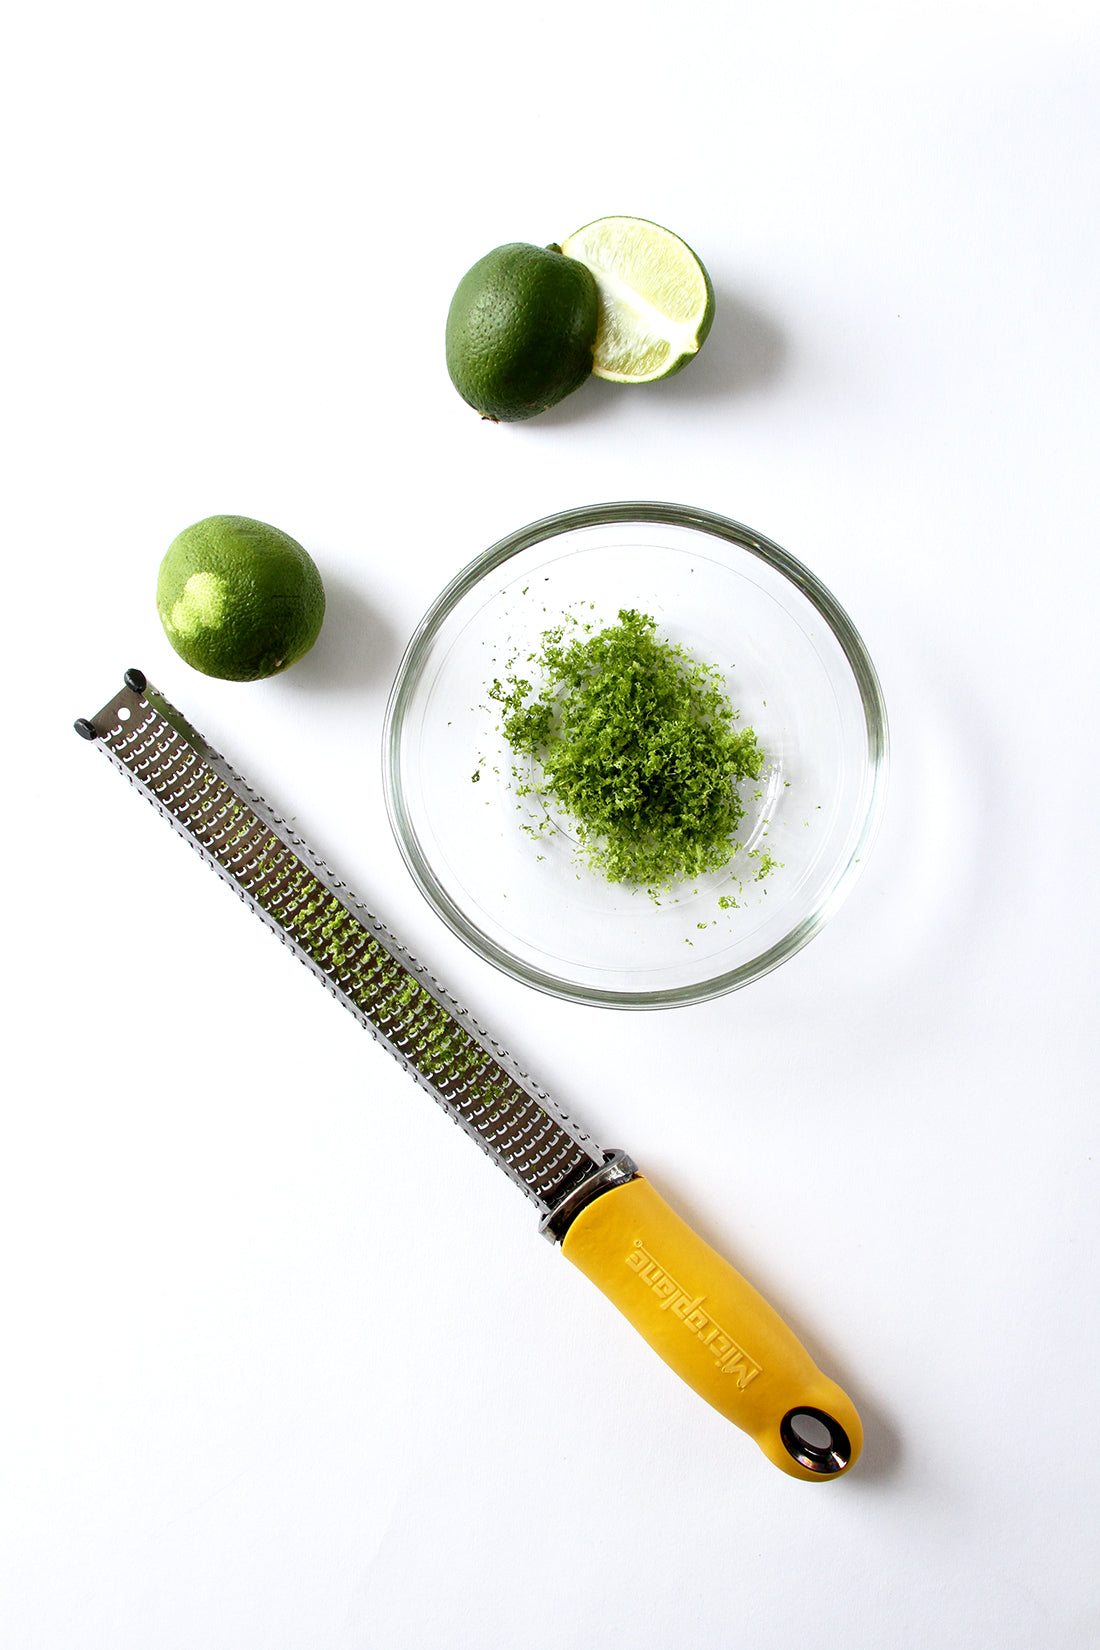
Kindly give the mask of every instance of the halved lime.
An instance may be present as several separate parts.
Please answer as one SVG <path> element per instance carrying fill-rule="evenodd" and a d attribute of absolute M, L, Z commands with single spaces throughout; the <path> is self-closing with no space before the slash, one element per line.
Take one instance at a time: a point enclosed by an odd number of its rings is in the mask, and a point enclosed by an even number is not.
<path fill-rule="evenodd" d="M 698 351 L 710 330 L 714 309 L 713 289 L 704 266 L 682 239 L 652 221 L 615 215 L 597 220 L 576 231 L 561 244 L 563 253 L 585 265 L 594 276 L 599 290 L 600 310 L 593 367 L 595 376 L 621 383 L 644 383 L 664 378 L 681 369 Z"/>

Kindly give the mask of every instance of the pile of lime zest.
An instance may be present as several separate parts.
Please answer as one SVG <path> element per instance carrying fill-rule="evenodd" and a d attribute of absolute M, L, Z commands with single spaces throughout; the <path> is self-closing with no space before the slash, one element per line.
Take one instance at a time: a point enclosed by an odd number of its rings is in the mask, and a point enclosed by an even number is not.
<path fill-rule="evenodd" d="M 583 639 L 566 640 L 564 625 L 544 632 L 535 661 L 542 675 L 538 689 L 519 676 L 492 683 L 489 695 L 503 707 L 503 733 L 515 755 L 533 759 L 537 777 L 518 790 L 555 805 L 572 819 L 587 864 L 608 881 L 657 893 L 724 867 L 738 849 L 736 831 L 746 811 L 736 788 L 741 781 L 760 778 L 765 760 L 752 728 L 740 726 L 717 669 L 694 660 L 684 649 L 658 638 L 656 620 L 633 609 L 621 609 L 617 623 Z"/>

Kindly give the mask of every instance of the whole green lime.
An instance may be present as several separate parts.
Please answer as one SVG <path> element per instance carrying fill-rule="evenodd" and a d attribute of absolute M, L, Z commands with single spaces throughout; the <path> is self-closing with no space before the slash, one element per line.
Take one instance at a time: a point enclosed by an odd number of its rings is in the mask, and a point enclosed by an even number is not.
<path fill-rule="evenodd" d="M 172 647 L 189 665 L 209 676 L 238 682 L 270 677 L 302 658 L 314 644 L 322 625 L 326 600 L 321 577 L 313 560 L 300 544 L 276 527 L 242 516 L 219 515 L 206 518 L 183 530 L 170 545 L 161 563 L 157 587 L 157 611 Z"/>
<path fill-rule="evenodd" d="M 519 421 L 541 413 L 575 390 L 591 375 L 599 315 L 598 286 L 590 270 L 556 248 L 514 242 L 494 249 L 474 265 L 461 280 L 452 299 L 446 326 L 446 360 L 451 379 L 462 398 L 485 418 L 495 421 Z"/>

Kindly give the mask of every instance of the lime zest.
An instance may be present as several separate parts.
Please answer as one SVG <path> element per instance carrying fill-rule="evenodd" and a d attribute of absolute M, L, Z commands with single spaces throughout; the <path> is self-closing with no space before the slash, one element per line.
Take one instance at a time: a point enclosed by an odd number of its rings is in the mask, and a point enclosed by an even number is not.
<path fill-rule="evenodd" d="M 614 625 L 584 639 L 566 640 L 562 623 L 544 633 L 539 659 L 544 681 L 534 696 L 528 679 L 515 677 L 494 681 L 488 693 L 503 708 L 503 733 L 514 753 L 534 760 L 538 776 L 527 782 L 516 773 L 518 793 L 552 801 L 573 820 L 581 850 L 591 868 L 608 880 L 647 890 L 652 897 L 681 881 L 723 868 L 739 848 L 735 833 L 746 811 L 736 788 L 741 780 L 759 778 L 765 761 L 752 728 L 740 727 L 718 671 L 657 636 L 654 618 L 625 608 Z"/>

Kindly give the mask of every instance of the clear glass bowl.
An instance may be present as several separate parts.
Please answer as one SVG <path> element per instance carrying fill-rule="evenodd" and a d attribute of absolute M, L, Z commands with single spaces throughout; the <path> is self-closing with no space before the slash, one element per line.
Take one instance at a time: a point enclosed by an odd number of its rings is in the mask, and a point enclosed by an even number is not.
<path fill-rule="evenodd" d="M 698 509 L 662 503 L 611 503 L 564 512 L 510 534 L 461 571 L 431 606 L 404 653 L 388 704 L 384 742 L 384 784 L 391 825 L 410 872 L 443 921 L 481 956 L 518 980 L 565 999 L 624 1008 L 670 1007 L 713 998 L 759 978 L 809 942 L 840 904 L 868 851 L 882 806 L 888 749 L 887 717 L 874 667 L 848 616 L 812 573 L 778 546 L 742 525 Z M 742 723 L 754 728 L 765 756 L 765 775 L 740 787 L 745 811 L 734 856 L 724 868 L 659 895 L 609 882 L 586 866 L 570 822 L 520 791 L 531 770 L 517 763 L 501 732 L 501 707 L 488 693 L 494 681 L 540 650 L 542 634 L 565 616 L 603 628 L 627 607 L 653 616 L 658 634 L 719 671 Z"/>

